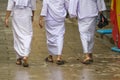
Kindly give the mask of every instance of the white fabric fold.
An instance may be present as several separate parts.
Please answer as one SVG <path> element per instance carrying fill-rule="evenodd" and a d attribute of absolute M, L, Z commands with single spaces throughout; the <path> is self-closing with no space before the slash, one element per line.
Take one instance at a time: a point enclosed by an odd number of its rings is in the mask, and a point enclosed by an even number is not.
<path fill-rule="evenodd" d="M 77 13 L 78 9 L 77 11 L 78 5 L 78 1 L 80 0 L 70 0 L 69 2 L 69 6 L 68 11 L 71 18 L 76 17 L 77 17 Z"/>
<path fill-rule="evenodd" d="M 27 6 L 28 6 L 28 4 L 29 0 L 14 0 L 15 2 L 15 6 L 20 7 L 18 8 L 23 8 Z"/>

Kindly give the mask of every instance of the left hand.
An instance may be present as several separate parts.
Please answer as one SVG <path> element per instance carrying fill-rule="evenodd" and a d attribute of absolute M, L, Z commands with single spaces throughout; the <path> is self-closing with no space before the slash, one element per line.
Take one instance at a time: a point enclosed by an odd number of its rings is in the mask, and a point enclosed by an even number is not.
<path fill-rule="evenodd" d="M 31 17 L 33 23 L 34 20 L 34 16 Z"/>

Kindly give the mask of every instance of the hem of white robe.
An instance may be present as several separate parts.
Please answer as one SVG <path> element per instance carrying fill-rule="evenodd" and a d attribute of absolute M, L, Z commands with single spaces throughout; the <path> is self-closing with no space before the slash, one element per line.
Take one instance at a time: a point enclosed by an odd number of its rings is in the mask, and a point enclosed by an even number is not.
<path fill-rule="evenodd" d="M 62 53 L 55 54 L 53 53 L 48 53 L 51 55 L 62 55 Z"/>
<path fill-rule="evenodd" d="M 92 54 L 92 51 L 88 52 L 82 52 L 85 54 Z"/>
<path fill-rule="evenodd" d="M 20 52 L 17 48 L 14 47 L 15 51 L 16 51 L 16 55 L 18 55 L 20 57 L 28 57 L 30 53 L 30 50 L 26 51 L 25 50 L 25 54 L 24 52 Z"/>

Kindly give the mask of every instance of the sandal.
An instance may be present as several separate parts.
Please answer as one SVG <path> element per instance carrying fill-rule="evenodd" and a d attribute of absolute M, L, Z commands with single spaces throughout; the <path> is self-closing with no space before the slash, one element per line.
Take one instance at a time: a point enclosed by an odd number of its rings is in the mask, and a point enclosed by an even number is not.
<path fill-rule="evenodd" d="M 29 64 L 27 63 L 23 63 L 23 67 L 29 67 Z"/>
<path fill-rule="evenodd" d="M 63 65 L 65 62 L 62 60 L 57 60 L 56 64 L 59 65 Z"/>
<path fill-rule="evenodd" d="M 25 57 L 23 58 L 24 64 L 23 62 L 23 67 L 29 67 L 29 65 L 27 61 L 27 58 Z"/>
<path fill-rule="evenodd" d="M 18 58 L 16 62 L 17 65 L 22 65 L 22 61 L 21 60 L 23 59 L 19 58 Z"/>
<path fill-rule="evenodd" d="M 53 63 L 53 59 L 49 57 L 46 57 L 45 60 L 46 62 L 50 62 Z"/>
<path fill-rule="evenodd" d="M 93 63 L 93 59 L 89 59 L 82 62 L 84 64 L 89 64 Z"/>
<path fill-rule="evenodd" d="M 48 57 L 46 57 L 45 60 L 46 62 L 50 62 L 53 63 L 53 60 Z"/>

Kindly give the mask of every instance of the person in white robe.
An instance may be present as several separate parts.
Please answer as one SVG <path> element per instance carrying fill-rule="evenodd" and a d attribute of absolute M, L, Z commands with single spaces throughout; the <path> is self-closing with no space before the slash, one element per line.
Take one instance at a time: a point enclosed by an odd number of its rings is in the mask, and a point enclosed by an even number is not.
<path fill-rule="evenodd" d="M 14 48 L 16 52 L 17 60 L 16 64 L 19 65 L 23 64 L 22 63 L 22 59 L 24 61 L 23 65 L 24 67 L 28 67 L 28 58 L 31 48 L 31 43 L 33 34 L 32 23 L 34 15 L 34 12 L 36 8 L 36 0 L 8 0 L 7 10 L 5 20 L 6 27 L 8 27 L 9 18 L 10 14 L 12 18 L 12 26 L 14 27 L 12 27 L 14 42 Z"/>
<path fill-rule="evenodd" d="M 60 58 L 62 58 L 62 53 L 64 38 L 65 29 L 65 25 L 64 24 L 67 12 L 67 4 L 68 6 L 67 2 L 69 1 L 65 0 L 43 0 L 42 10 L 41 10 L 39 23 L 40 27 L 43 27 L 43 17 L 45 21 L 45 25 L 47 40 L 47 44 L 49 56 L 44 60 L 48 62 L 52 62 L 54 61 L 53 59 L 53 55 L 56 55 L 57 57 L 56 62 L 59 66 L 60 65 L 64 64 L 64 61 Z"/>
<path fill-rule="evenodd" d="M 99 14 L 103 13 L 101 12 L 107 9 L 106 8 L 104 0 L 70 0 L 69 4 L 69 8 L 68 11 L 71 18 L 76 17 L 78 18 L 78 24 L 80 35 L 81 40 L 83 49 L 83 53 L 85 53 L 85 58 L 82 62 L 85 64 L 89 64 L 93 62 L 92 54 L 94 45 L 94 37 L 96 25 L 98 13 Z"/>

